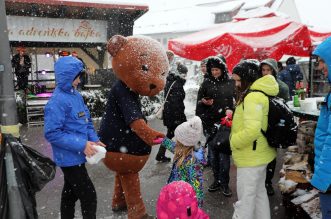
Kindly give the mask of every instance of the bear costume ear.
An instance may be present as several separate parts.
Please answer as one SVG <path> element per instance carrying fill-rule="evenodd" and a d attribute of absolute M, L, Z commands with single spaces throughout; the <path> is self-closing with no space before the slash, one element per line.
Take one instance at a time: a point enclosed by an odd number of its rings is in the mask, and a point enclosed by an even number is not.
<path fill-rule="evenodd" d="M 114 35 L 114 36 L 110 38 L 107 45 L 107 49 L 111 56 L 115 57 L 119 50 L 126 44 L 128 40 L 123 36 L 119 35 Z"/>

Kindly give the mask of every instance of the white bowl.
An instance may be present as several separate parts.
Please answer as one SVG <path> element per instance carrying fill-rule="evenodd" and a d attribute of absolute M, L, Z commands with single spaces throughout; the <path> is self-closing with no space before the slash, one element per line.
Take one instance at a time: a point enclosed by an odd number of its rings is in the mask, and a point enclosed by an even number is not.
<path fill-rule="evenodd" d="M 308 98 L 304 100 L 300 100 L 300 109 L 305 112 L 310 112 L 315 111 L 317 110 L 317 106 L 316 99 L 312 98 Z"/>

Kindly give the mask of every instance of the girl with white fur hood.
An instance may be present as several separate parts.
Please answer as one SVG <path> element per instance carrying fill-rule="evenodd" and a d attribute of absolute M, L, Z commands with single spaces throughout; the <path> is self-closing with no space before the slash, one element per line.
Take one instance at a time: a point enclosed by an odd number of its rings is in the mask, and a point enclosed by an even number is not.
<path fill-rule="evenodd" d="M 203 202 L 203 165 L 205 164 L 204 153 L 202 148 L 199 144 L 202 132 L 202 124 L 201 119 L 197 116 L 196 116 L 179 125 L 175 130 L 175 136 L 176 142 L 168 138 L 166 138 L 162 141 L 161 146 L 166 148 L 171 151 L 174 155 L 174 161 L 170 175 L 167 183 L 170 183 L 174 181 L 178 181 L 182 180 L 192 185 L 196 193 L 198 199 L 199 207 L 201 207 Z"/>

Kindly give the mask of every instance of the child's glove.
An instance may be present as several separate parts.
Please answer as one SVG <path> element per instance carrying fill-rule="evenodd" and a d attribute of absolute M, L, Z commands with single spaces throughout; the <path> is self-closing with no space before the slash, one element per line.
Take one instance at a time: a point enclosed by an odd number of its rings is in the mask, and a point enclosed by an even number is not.
<path fill-rule="evenodd" d="M 228 127 L 231 127 L 232 125 L 232 114 L 228 114 L 228 115 L 222 118 L 221 119 L 221 125 Z"/>
<path fill-rule="evenodd" d="M 204 158 L 204 152 L 202 146 L 198 151 L 194 151 L 194 155 L 196 159 L 201 160 L 205 159 Z"/>
<path fill-rule="evenodd" d="M 154 138 L 153 143 L 157 144 L 161 144 L 163 142 L 164 138 L 158 138 L 156 139 L 155 140 Z"/>

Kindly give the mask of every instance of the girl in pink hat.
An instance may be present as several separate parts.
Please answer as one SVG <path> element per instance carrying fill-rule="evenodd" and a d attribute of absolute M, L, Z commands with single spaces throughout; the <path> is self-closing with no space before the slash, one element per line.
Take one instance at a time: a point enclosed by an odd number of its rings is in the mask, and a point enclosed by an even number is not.
<path fill-rule="evenodd" d="M 168 180 L 168 184 L 174 181 L 178 181 L 182 180 L 192 185 L 196 193 L 198 200 L 199 207 L 201 207 L 203 202 L 203 164 L 205 164 L 204 154 L 203 149 L 199 146 L 199 142 L 201 137 L 202 131 L 202 122 L 198 115 L 187 121 L 178 126 L 175 130 L 175 136 L 176 142 L 166 137 L 162 142 L 160 147 L 164 147 L 171 151 L 174 155 L 174 161 L 170 175 Z"/>
<path fill-rule="evenodd" d="M 202 210 L 198 207 L 198 203 L 195 192 L 193 188 L 189 183 L 182 181 L 176 181 L 167 185 L 162 188 L 157 201 L 157 218 L 160 219 L 209 219 L 209 216 Z"/>

